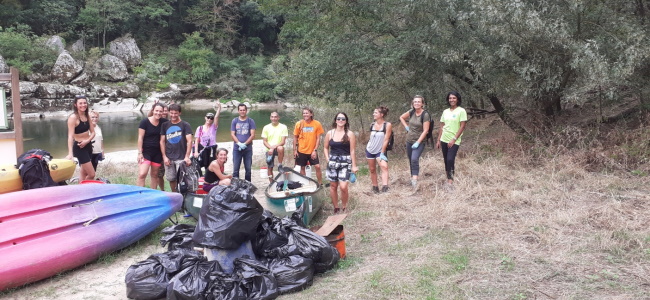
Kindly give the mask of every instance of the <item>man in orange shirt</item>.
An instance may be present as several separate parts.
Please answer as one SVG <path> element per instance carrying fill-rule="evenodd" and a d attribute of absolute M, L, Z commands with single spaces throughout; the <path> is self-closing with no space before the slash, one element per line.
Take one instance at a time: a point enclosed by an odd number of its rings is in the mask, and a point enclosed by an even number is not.
<path fill-rule="evenodd" d="M 323 128 L 320 122 L 313 119 L 313 110 L 309 108 L 303 108 L 302 112 L 303 120 L 297 122 L 294 129 L 294 139 L 293 144 L 295 164 L 301 166 L 301 174 L 305 175 L 305 168 L 308 163 L 315 168 L 319 185 L 322 185 L 322 176 L 317 151 L 317 149 L 321 141 L 321 136 L 324 132 Z"/>

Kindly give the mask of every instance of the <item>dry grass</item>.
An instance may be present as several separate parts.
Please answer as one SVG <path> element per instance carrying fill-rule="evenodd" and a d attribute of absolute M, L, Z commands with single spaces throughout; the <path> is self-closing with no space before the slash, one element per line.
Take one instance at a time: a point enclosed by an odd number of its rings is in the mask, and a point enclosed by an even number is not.
<path fill-rule="evenodd" d="M 574 133 L 559 134 L 556 141 L 544 146 L 526 144 L 519 141 L 497 119 L 472 121 L 457 160 L 457 177 L 453 191 L 445 187 L 444 166 L 439 152 L 429 148 L 421 160 L 422 173 L 418 190 L 414 192 L 409 185 L 407 164 L 402 150 L 390 155 L 391 193 L 376 195 L 370 193 L 369 176 L 361 176 L 351 189 L 351 212 L 344 222 L 348 257 L 334 270 L 316 277 L 313 286 L 304 291 L 280 297 L 284 299 L 457 299 L 650 299 L 650 206 L 647 177 L 643 172 L 649 168 L 643 157 L 644 142 L 631 143 L 630 136 L 623 136 L 620 147 L 599 147 L 607 143 L 589 134 L 576 137 Z M 105 170 L 109 177 L 122 176 L 121 167 Z M 573 140 L 573 148 L 567 149 L 561 139 Z M 333 210 L 328 202 L 320 221 Z M 635 133 L 646 137 L 642 130 Z M 24 290 L 13 295 L 25 295 Z M 120 291 L 112 295 L 125 295 Z"/>

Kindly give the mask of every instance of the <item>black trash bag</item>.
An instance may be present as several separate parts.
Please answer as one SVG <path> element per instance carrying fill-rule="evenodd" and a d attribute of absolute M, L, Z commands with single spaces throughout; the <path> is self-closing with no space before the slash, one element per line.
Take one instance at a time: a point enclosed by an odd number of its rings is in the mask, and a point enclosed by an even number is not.
<path fill-rule="evenodd" d="M 257 229 L 256 236 L 251 241 L 253 250 L 258 258 L 267 256 L 273 249 L 284 246 L 288 243 L 288 232 L 282 227 L 281 220 L 273 215 L 270 211 L 265 210 Z"/>
<path fill-rule="evenodd" d="M 126 274 L 125 279 L 127 290 L 127 297 L 134 299 L 159 299 L 166 296 L 168 281 L 181 270 L 206 259 L 199 252 L 192 250 L 181 249 L 164 253 L 152 255 L 144 261 L 135 264 L 129 267 Z"/>
<path fill-rule="evenodd" d="M 207 289 L 212 280 L 211 277 L 220 272 L 223 272 L 218 262 L 219 261 L 203 261 L 184 269 L 180 272 L 170 279 L 166 296 L 168 300 L 183 300 L 206 299 L 212 299 L 209 294 Z"/>
<path fill-rule="evenodd" d="M 299 255 L 313 260 L 316 273 L 322 273 L 334 267 L 340 259 L 340 255 L 337 249 L 331 246 L 324 238 L 309 230 L 299 225 L 292 219 L 286 217 L 282 219 L 283 226 L 289 231 L 289 242 L 285 246 L 274 249 L 269 253 L 268 257 L 287 257 L 293 255 Z"/>
<path fill-rule="evenodd" d="M 179 249 L 193 249 L 193 244 L 192 237 L 195 229 L 195 225 L 185 224 L 179 224 L 164 228 L 162 231 L 163 236 L 160 239 L 160 243 L 164 248 L 167 243 L 168 245 L 168 251 Z"/>
<path fill-rule="evenodd" d="M 237 249 L 242 243 L 255 237 L 258 224 L 263 213 L 263 208 L 253 195 L 256 189 L 250 182 L 236 178 L 233 178 L 230 186 L 217 186 L 211 189 L 205 199 L 209 202 L 201 208 L 199 218 L 196 229 L 193 235 L 193 240 L 196 245 L 210 248 L 231 249 Z"/>
<path fill-rule="evenodd" d="M 245 290 L 248 296 L 248 299 L 274 299 L 278 297 L 279 293 L 277 287 L 277 282 L 271 271 L 267 268 L 265 264 L 257 260 L 244 257 L 235 259 L 235 273 L 239 275 L 241 287 Z"/>
<path fill-rule="evenodd" d="M 304 224 L 303 220 L 303 216 L 305 211 L 306 204 L 307 204 L 305 199 L 302 204 L 292 213 L 290 219 L 294 221 L 298 226 L 305 228 L 308 227 Z"/>
<path fill-rule="evenodd" d="M 313 280 L 314 272 L 313 260 L 296 255 L 295 255 L 284 258 L 266 259 L 266 264 L 276 279 L 278 286 L 278 291 L 282 294 L 303 290 L 312 284 Z"/>
<path fill-rule="evenodd" d="M 278 192 L 286 190 L 291 190 L 300 188 L 304 185 L 300 182 L 296 181 L 287 181 L 287 187 L 285 190 L 284 185 L 284 181 L 278 181 L 276 187 L 276 191 Z"/>
<path fill-rule="evenodd" d="M 211 276 L 211 282 L 208 287 L 207 294 L 211 299 L 232 300 L 244 300 L 248 299 L 248 295 L 240 283 L 239 275 L 232 274 L 234 275 L 223 273 L 216 273 Z"/>

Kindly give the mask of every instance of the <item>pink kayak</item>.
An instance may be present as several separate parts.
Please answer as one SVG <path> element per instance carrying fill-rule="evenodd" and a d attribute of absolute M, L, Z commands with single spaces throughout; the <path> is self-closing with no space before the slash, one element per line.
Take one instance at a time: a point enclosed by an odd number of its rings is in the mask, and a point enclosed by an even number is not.
<path fill-rule="evenodd" d="M 182 207 L 182 195 L 133 186 L 112 184 L 84 184 L 44 188 L 10 193 L 0 195 L 0 290 L 19 286 L 55 275 L 60 272 L 80 266 L 97 259 L 102 255 L 121 249 L 139 240 L 154 230 L 169 217 Z"/>

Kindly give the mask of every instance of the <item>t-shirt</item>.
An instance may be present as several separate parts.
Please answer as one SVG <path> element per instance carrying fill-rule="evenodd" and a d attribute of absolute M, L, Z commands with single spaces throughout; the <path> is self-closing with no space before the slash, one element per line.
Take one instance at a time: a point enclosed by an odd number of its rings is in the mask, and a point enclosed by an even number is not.
<path fill-rule="evenodd" d="M 188 143 L 187 142 L 187 135 L 192 135 L 192 131 L 191 127 L 189 123 L 181 120 L 179 123 L 174 124 L 170 121 L 166 122 L 162 124 L 161 129 L 160 135 L 164 135 L 166 139 L 165 146 L 165 154 L 170 160 L 175 161 L 184 159 L 187 152 Z"/>
<path fill-rule="evenodd" d="M 296 123 L 294 130 L 294 136 L 298 136 L 298 152 L 305 154 L 311 154 L 316 148 L 317 137 L 324 133 L 321 123 L 319 121 L 313 120 L 308 123 L 303 120 L 301 120 Z"/>
<path fill-rule="evenodd" d="M 281 142 L 283 137 L 288 137 L 288 130 L 287 126 L 281 123 L 274 127 L 272 123 L 264 126 L 262 132 L 261 137 L 267 139 L 268 144 L 272 145 L 276 145 Z M 270 149 L 266 148 L 266 152 Z"/>
<path fill-rule="evenodd" d="M 410 129 L 406 137 L 406 141 L 410 143 L 415 143 L 423 132 L 423 124 L 421 121 L 422 119 L 426 122 L 430 121 L 430 116 L 427 111 L 423 111 L 421 115 L 418 116 L 417 113 L 413 113 L 408 123 Z M 430 127 L 433 124 L 429 124 Z"/>
<path fill-rule="evenodd" d="M 94 128 L 95 135 L 92 141 L 93 141 L 92 146 L 93 151 L 91 152 L 94 154 L 98 154 L 103 152 L 103 135 L 101 129 L 99 125 L 95 125 L 95 130 Z"/>
<path fill-rule="evenodd" d="M 145 118 L 139 123 L 139 128 L 144 130 L 143 145 L 143 149 L 148 148 L 155 148 L 160 149 L 161 127 L 162 124 L 168 121 L 167 119 L 163 118 L 160 119 L 158 125 L 154 126 L 149 120 L 149 118 Z"/>
<path fill-rule="evenodd" d="M 232 120 L 231 127 L 231 131 L 234 131 L 237 139 L 241 142 L 246 142 L 251 135 L 250 130 L 256 129 L 256 125 L 253 119 L 248 117 L 242 121 L 237 117 Z"/>
<path fill-rule="evenodd" d="M 441 137 L 441 141 L 445 143 L 449 143 L 453 137 L 457 134 L 460 129 L 461 122 L 467 121 L 467 113 L 462 107 L 458 107 L 452 111 L 449 108 L 443 111 L 440 121 L 442 123 L 444 123 L 443 132 Z M 455 142 L 456 145 L 460 145 L 462 137 L 462 133 Z"/>
<path fill-rule="evenodd" d="M 204 125 L 198 126 L 196 132 L 194 136 L 199 138 L 199 143 L 205 147 L 216 145 L 216 133 L 218 128 L 219 127 L 214 124 L 212 124 L 206 131 L 206 129 Z"/>

